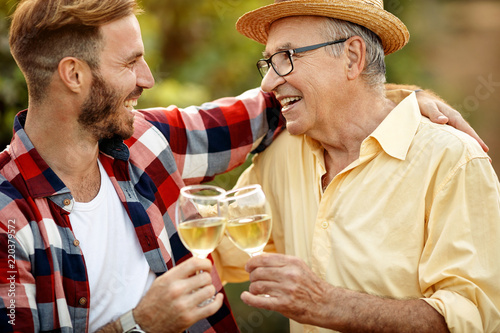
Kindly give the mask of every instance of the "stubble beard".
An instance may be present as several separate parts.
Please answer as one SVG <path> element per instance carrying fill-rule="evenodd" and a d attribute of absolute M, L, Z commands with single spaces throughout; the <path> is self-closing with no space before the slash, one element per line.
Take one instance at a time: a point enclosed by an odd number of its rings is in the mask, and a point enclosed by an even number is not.
<path fill-rule="evenodd" d="M 81 107 L 81 112 L 78 121 L 86 131 L 98 141 L 102 139 L 111 138 L 117 136 L 125 140 L 129 138 L 133 135 L 134 127 L 133 117 L 127 117 L 123 114 L 124 102 L 115 91 L 108 87 L 101 75 L 98 73 L 94 72 L 92 86 L 89 95 Z"/>

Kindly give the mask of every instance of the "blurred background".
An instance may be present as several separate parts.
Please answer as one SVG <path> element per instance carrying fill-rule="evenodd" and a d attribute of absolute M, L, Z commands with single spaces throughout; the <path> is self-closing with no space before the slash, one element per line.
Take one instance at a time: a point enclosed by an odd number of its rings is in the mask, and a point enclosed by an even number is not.
<path fill-rule="evenodd" d="M 386 58 L 388 70 L 388 82 L 414 84 L 433 90 L 461 113 L 489 146 L 493 165 L 496 171 L 500 172 L 500 113 L 498 109 L 500 102 L 500 0 L 385 0 L 385 7 L 404 21 L 411 33 L 410 42 L 405 48 Z M 234 96 L 247 89 L 259 86 L 261 80 L 254 64 L 259 58 L 264 47 L 239 35 L 234 28 L 237 18 L 248 11 L 273 2 L 270 0 L 141 0 L 145 13 L 140 17 L 147 60 L 156 79 L 156 86 L 143 94 L 138 107 L 142 108 L 174 104 L 183 107 L 226 96 Z M 27 93 L 23 77 L 10 55 L 8 43 L 9 16 L 17 4 L 15 0 L 0 0 L 0 152 L 9 143 L 12 133 L 12 120 L 17 112 L 27 107 Z M 242 332 L 288 332 L 288 321 L 280 315 L 245 306 L 239 299 L 239 294 L 249 286 L 245 284 L 229 284 L 226 288 L 238 323 Z M 228 174 L 220 176 L 214 181 L 219 185 L 227 188 L 231 187 L 239 173 L 249 164 L 244 165 Z"/>

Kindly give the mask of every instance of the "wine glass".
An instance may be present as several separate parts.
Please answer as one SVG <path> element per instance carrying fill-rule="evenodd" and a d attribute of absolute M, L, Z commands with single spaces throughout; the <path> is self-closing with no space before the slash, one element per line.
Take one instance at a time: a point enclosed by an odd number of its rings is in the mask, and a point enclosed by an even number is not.
<path fill-rule="evenodd" d="M 223 236 L 227 218 L 226 204 L 224 199 L 226 191 L 216 186 L 208 185 L 192 185 L 183 187 L 176 203 L 175 218 L 178 234 L 182 243 L 196 257 L 204 259 L 215 249 L 220 242 Z M 199 304 L 200 307 L 208 304 L 214 300 L 215 296 Z"/>
<path fill-rule="evenodd" d="M 264 193 L 260 185 L 255 184 L 229 191 L 226 193 L 225 200 L 227 204 L 228 220 L 226 227 L 226 232 L 230 240 L 239 248 L 244 251 L 251 257 L 261 254 L 270 237 L 272 227 L 271 216 L 271 210 Z"/>

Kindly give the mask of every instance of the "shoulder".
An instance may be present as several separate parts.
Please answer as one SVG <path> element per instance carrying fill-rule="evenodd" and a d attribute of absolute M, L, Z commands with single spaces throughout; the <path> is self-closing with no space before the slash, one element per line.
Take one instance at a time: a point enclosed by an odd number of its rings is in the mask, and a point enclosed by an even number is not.
<path fill-rule="evenodd" d="M 290 176 L 292 174 L 299 174 L 303 172 L 305 168 L 308 169 L 313 167 L 317 161 L 314 151 L 319 150 L 311 146 L 311 140 L 303 135 L 297 136 L 289 134 L 286 130 L 281 133 L 278 136 L 266 150 L 254 156 L 252 168 L 254 172 L 264 178 L 281 178 Z"/>
<path fill-rule="evenodd" d="M 21 178 L 20 171 L 14 159 L 11 154 L 9 145 L 5 150 L 0 153 L 0 208 L 3 208 L 6 203 L 10 199 L 16 199 L 22 197 L 19 192 L 13 184 L 14 183 L 26 184 L 22 181 L 16 181 Z"/>
<path fill-rule="evenodd" d="M 6 232 L 12 227 L 14 222 L 17 229 L 27 224 L 30 216 L 27 202 L 21 192 L 26 192 L 26 188 L 22 188 L 25 184 L 21 177 L 16 165 L 14 161 L 6 157 L 5 151 L 0 154 L 0 222 L 3 226 L 2 230 Z"/>
<path fill-rule="evenodd" d="M 155 118 L 150 115 L 152 114 L 145 113 L 141 110 L 136 112 L 134 119 L 134 132 L 132 137 L 125 142 L 131 150 L 136 147 L 140 147 L 140 149 L 161 150 L 165 149 L 168 145 L 167 139 L 161 128 L 161 123 L 155 122 Z M 162 111 L 158 109 L 157 111 L 161 113 Z"/>
<path fill-rule="evenodd" d="M 431 173 L 433 178 L 437 184 L 441 184 L 439 188 L 444 184 L 448 184 L 450 180 L 460 177 L 468 177 L 476 183 L 483 182 L 487 179 L 496 179 L 497 177 L 491 163 L 491 159 L 482 149 L 476 140 L 464 133 L 450 126 L 435 124 L 426 118 L 422 118 L 407 156 L 408 162 L 417 166 L 424 172 Z"/>
<path fill-rule="evenodd" d="M 280 161 L 300 155 L 303 153 L 303 149 L 307 146 L 306 141 L 304 136 L 295 136 L 290 134 L 285 130 L 276 137 L 272 143 L 268 148 L 262 152 L 255 155 L 254 161 L 267 161 L 271 162 L 276 161 Z"/>
<path fill-rule="evenodd" d="M 431 122 L 428 118 L 422 117 L 415 138 L 419 142 L 424 144 L 432 149 L 435 153 L 439 153 L 446 157 L 452 157 L 462 159 L 466 161 L 473 159 L 480 158 L 489 159 L 488 155 L 485 153 L 476 140 L 467 134 L 447 125 L 436 124 Z"/>
<path fill-rule="evenodd" d="M 136 137 L 142 135 L 146 131 L 156 125 L 154 124 L 159 122 L 163 119 L 162 114 L 165 110 L 161 109 L 156 109 L 154 110 L 139 110 L 135 111 L 134 118 L 134 136 Z"/>
<path fill-rule="evenodd" d="M 13 160 L 10 153 L 10 146 L 8 146 L 1 152 L 0 153 L 0 174 L 3 174 L 4 170 L 3 170 L 7 164 L 13 161 Z"/>

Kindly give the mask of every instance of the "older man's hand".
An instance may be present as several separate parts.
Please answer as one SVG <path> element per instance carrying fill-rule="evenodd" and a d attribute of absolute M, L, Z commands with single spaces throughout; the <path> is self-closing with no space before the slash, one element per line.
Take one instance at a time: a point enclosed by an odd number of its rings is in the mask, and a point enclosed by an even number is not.
<path fill-rule="evenodd" d="M 242 292 L 241 299 L 248 305 L 278 312 L 289 318 L 301 323 L 313 323 L 318 324 L 317 320 L 324 315 L 328 317 L 328 313 L 323 313 L 327 307 L 322 307 L 325 295 L 325 290 L 332 287 L 323 280 L 316 276 L 302 260 L 296 257 L 279 254 L 264 254 L 251 258 L 246 265 L 246 269 L 249 273 L 251 283 L 249 288 L 249 292 Z"/>
<path fill-rule="evenodd" d="M 449 332 L 444 318 L 426 302 L 419 299 L 394 299 L 367 294 L 336 287 L 319 278 L 300 258 L 278 254 L 264 254 L 250 259 L 245 268 L 250 274 L 250 291 L 242 293 L 241 298 L 248 305 L 278 312 L 299 323 L 322 327 L 339 331 L 376 332 Z"/>

